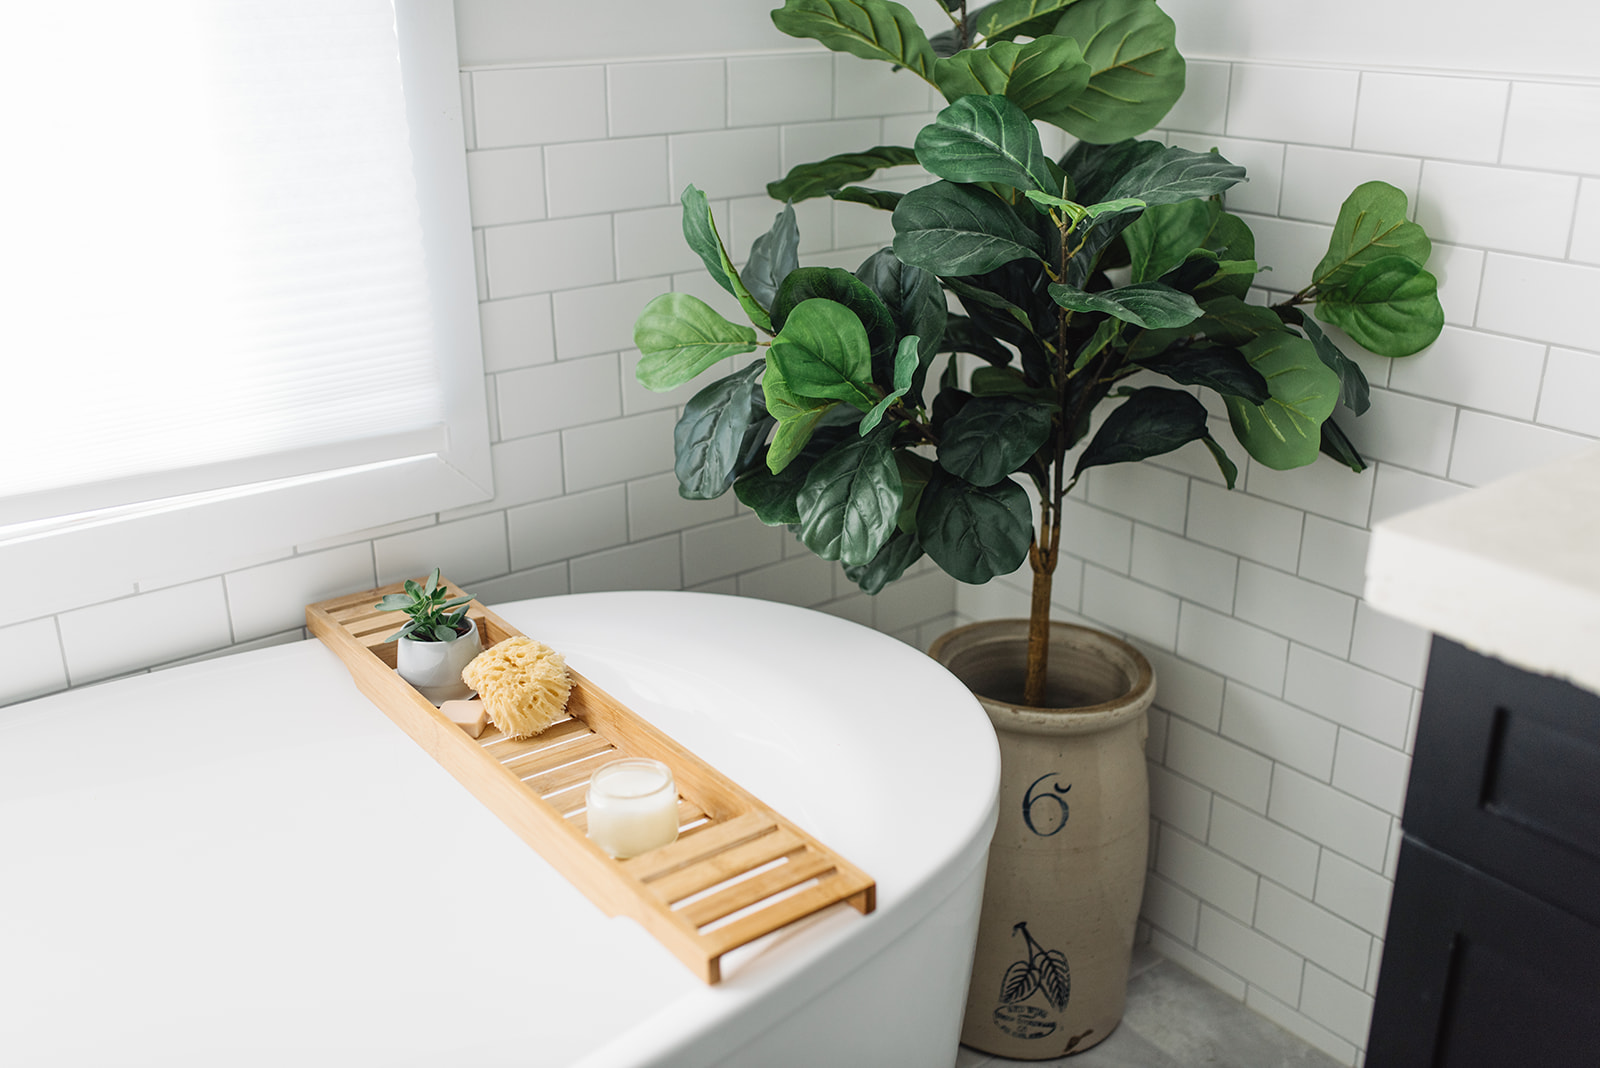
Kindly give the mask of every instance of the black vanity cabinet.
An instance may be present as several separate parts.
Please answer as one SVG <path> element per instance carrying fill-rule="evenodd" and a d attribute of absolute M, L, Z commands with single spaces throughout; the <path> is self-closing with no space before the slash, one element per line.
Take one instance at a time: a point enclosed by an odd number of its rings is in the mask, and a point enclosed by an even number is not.
<path fill-rule="evenodd" d="M 1533 675 L 1439 637 L 1434 638 L 1402 827 L 1404 831 L 1365 1068 L 1594 1068 L 1600 1064 L 1600 696 L 1555 679 Z"/>

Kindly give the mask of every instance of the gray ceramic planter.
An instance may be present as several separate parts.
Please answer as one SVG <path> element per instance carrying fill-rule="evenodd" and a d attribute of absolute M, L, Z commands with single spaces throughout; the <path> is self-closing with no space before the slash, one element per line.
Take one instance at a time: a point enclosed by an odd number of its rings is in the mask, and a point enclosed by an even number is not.
<path fill-rule="evenodd" d="M 1025 668 L 1027 620 L 999 620 L 959 628 L 938 638 L 929 652 L 978 695 L 999 737 L 1002 767 L 999 822 L 991 845 L 978 942 L 961 1042 L 1006 1058 L 1042 1060 L 1089 1048 L 1109 1036 L 1123 1013 L 1129 965 L 1147 860 L 1149 800 L 1145 760 L 1146 714 L 1156 688 L 1147 658 L 1125 642 L 1093 629 L 1052 622 L 1048 688 L 1052 708 L 1016 704 Z"/>

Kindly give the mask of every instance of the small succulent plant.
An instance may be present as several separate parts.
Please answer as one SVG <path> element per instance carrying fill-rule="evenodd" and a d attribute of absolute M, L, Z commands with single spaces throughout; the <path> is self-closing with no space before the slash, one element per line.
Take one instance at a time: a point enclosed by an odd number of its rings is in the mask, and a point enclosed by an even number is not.
<path fill-rule="evenodd" d="M 406 580 L 404 594 L 387 594 L 375 607 L 382 611 L 404 611 L 410 618 L 404 626 L 387 640 L 393 641 L 404 638 L 421 641 L 450 642 L 460 636 L 468 604 L 472 599 L 470 594 L 448 599 L 448 590 L 441 581 L 441 569 L 436 568 L 428 577 L 424 586 L 413 580 Z"/>

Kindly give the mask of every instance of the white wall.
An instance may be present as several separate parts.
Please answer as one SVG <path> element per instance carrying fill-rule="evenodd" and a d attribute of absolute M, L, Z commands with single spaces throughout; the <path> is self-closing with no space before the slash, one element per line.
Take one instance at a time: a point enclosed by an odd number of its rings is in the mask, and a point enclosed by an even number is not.
<path fill-rule="evenodd" d="M 1249 463 L 1232 493 L 1198 445 L 1143 465 L 1093 469 L 1072 510 L 1055 587 L 1057 616 L 1125 633 L 1150 654 L 1159 678 L 1150 744 L 1153 850 L 1143 914 L 1155 947 L 1346 1063 L 1359 1063 L 1368 1027 L 1398 845 L 1398 828 L 1427 650 L 1427 635 L 1373 611 L 1359 597 L 1371 523 L 1580 448 L 1600 437 L 1600 333 L 1592 326 L 1600 273 L 1600 78 L 1579 83 L 1369 68 L 1348 35 L 1333 35 L 1311 65 L 1191 59 L 1189 89 L 1161 133 L 1174 144 L 1220 151 L 1248 167 L 1250 180 L 1226 199 L 1256 230 L 1259 256 L 1286 289 L 1298 288 L 1324 250 L 1340 200 L 1360 181 L 1380 177 L 1406 190 L 1431 236 L 1447 326 L 1430 350 L 1401 360 L 1361 359 L 1374 388 L 1371 411 L 1345 423 L 1373 466 L 1359 476 L 1328 460 L 1283 474 Z M 957 593 L 963 620 L 1027 614 L 1027 574 Z M 1478 51 L 1438 55 L 1435 40 L 1418 40 L 1418 54 L 1454 67 L 1477 61 Z M 1260 5 L 1238 0 L 1217 13 L 1220 24 Z M 1414 22 L 1424 5 L 1391 5 L 1400 24 Z"/>
<path fill-rule="evenodd" d="M 693 386 L 665 396 L 645 392 L 633 379 L 632 322 L 648 298 L 673 288 L 693 290 L 734 316 L 741 314 L 683 243 L 677 197 L 691 180 L 709 193 L 732 254 L 740 260 L 777 211 L 763 187 L 793 163 L 885 143 L 909 143 L 934 104 L 921 81 L 814 49 L 666 62 L 638 59 L 592 64 L 524 64 L 464 71 L 461 77 L 496 496 L 483 504 L 261 553 L 248 567 L 217 575 L 202 563 L 147 587 L 107 592 L 58 575 L 49 605 L 10 606 L 0 628 L 0 705 L 91 682 L 262 645 L 301 640 L 305 603 L 427 572 L 436 565 L 486 602 L 617 588 L 690 588 L 812 605 L 924 645 L 953 622 L 954 582 L 926 564 L 878 598 L 869 598 L 780 529 L 764 526 L 729 493 L 715 502 L 683 502 L 673 474 L 672 424 Z M 803 262 L 853 267 L 892 236 L 881 212 L 824 201 L 801 206 Z"/>

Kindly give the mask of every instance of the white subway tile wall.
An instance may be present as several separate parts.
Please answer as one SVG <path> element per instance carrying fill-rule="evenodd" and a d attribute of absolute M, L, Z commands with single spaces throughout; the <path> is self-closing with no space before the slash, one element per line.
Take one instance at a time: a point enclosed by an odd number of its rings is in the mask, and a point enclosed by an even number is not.
<path fill-rule="evenodd" d="M 682 237 L 679 195 L 692 182 L 707 192 L 730 252 L 740 261 L 780 208 L 764 191 L 790 164 L 882 144 L 908 143 L 939 102 L 924 82 L 846 57 L 799 49 L 768 54 L 466 70 L 461 75 L 465 142 L 496 491 L 489 501 L 265 555 L 227 574 L 168 576 L 124 588 L 79 588 L 63 574 L 54 603 L 1 615 L 0 706 L 89 682 L 302 636 L 304 604 L 441 567 L 487 602 L 610 589 L 689 588 L 784 601 L 816 608 L 878 628 L 922 647 L 954 623 L 955 582 L 925 563 L 880 597 L 868 597 L 778 528 L 765 527 L 729 493 L 714 501 L 684 501 L 673 473 L 672 432 L 678 414 L 704 380 L 658 395 L 634 380 L 633 321 L 651 296 L 674 289 L 695 292 L 732 317 L 739 308 L 710 278 Z M 838 213 L 826 198 L 797 205 L 803 262 L 854 267 L 890 235 L 881 213 Z M 1081 565 L 1071 565 L 1056 588 L 1079 602 Z M 1123 527 L 1114 581 L 1126 583 L 1128 524 Z"/>
<path fill-rule="evenodd" d="M 1358 183 L 1379 178 L 1401 187 L 1435 242 L 1432 259 L 1448 326 L 1429 350 L 1395 361 L 1358 356 L 1374 387 L 1371 410 L 1340 422 L 1372 463 L 1361 475 L 1325 458 L 1310 468 L 1278 473 L 1251 461 L 1222 433 L 1241 468 L 1239 490 L 1225 490 L 1204 454 L 1165 456 L 1137 468 L 1095 468 L 1068 514 L 1062 566 L 1087 573 L 1078 597 L 1058 579 L 1053 597 L 1060 615 L 1125 634 L 1150 657 L 1159 681 L 1148 754 L 1155 844 L 1142 917 L 1154 947 L 1347 1065 L 1362 1063 L 1378 973 L 1429 635 L 1374 611 L 1360 600 L 1370 524 L 1589 446 L 1600 437 L 1600 336 L 1591 319 L 1600 291 L 1600 146 L 1600 85 L 1427 72 L 1271 65 L 1192 59 L 1189 90 L 1157 133 L 1172 145 L 1217 151 L 1248 168 L 1250 180 L 1224 197 L 1253 227 L 1273 300 L 1299 287 L 1323 253 L 1342 198 Z M 957 590 L 962 621 L 1020 612 L 1027 604 L 1027 570 L 977 589 Z"/>

